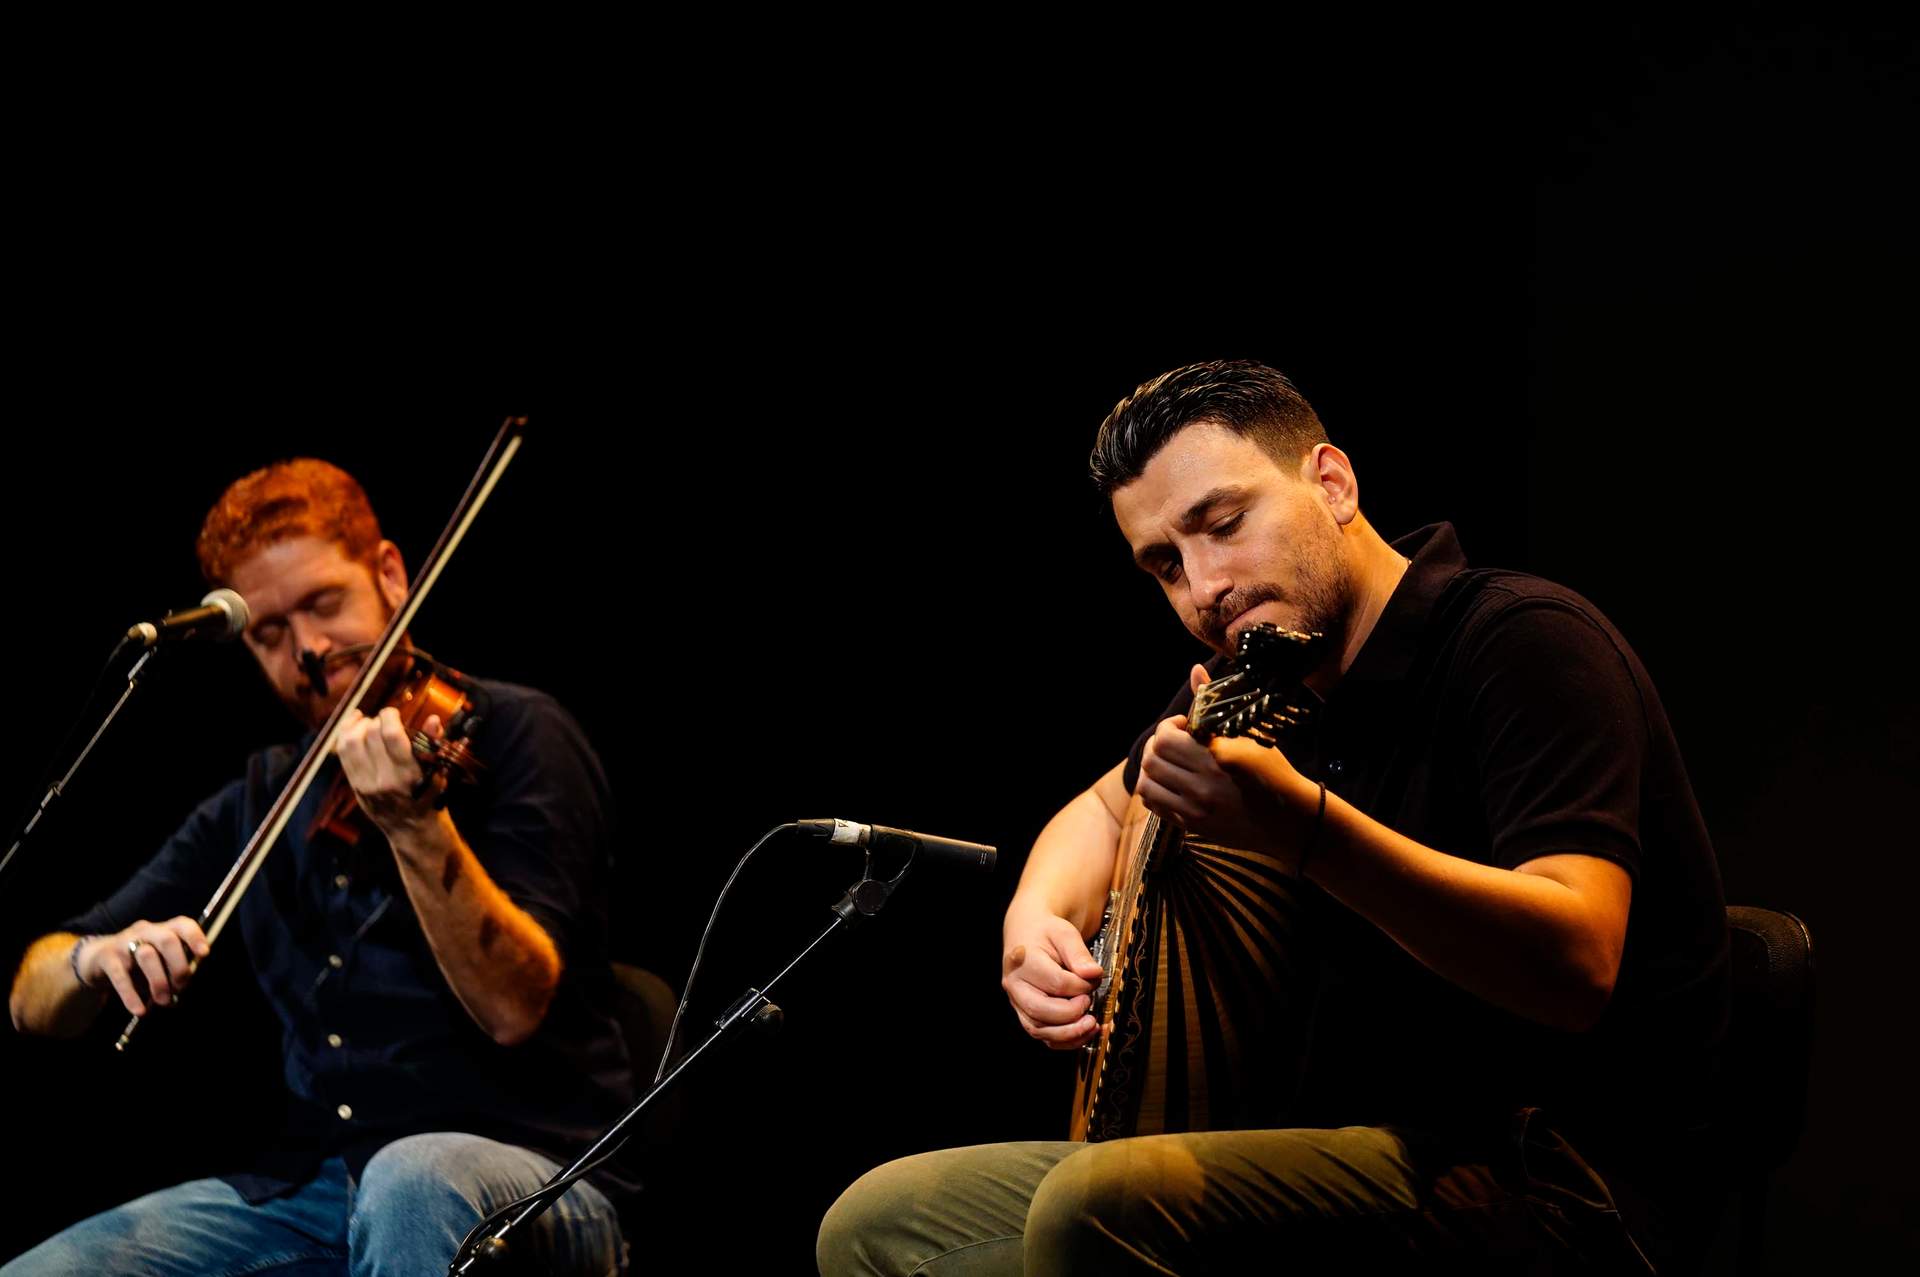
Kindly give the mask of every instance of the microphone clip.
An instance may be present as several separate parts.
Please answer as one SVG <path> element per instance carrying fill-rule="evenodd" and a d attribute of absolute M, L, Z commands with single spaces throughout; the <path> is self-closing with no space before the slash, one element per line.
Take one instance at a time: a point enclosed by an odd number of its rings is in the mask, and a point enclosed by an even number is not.
<path fill-rule="evenodd" d="M 869 853 L 867 872 L 860 881 L 853 885 L 841 899 L 832 906 L 834 912 L 849 924 L 876 915 L 884 906 L 906 871 L 905 867 L 891 880 L 877 879 L 871 876 L 871 857 Z"/>

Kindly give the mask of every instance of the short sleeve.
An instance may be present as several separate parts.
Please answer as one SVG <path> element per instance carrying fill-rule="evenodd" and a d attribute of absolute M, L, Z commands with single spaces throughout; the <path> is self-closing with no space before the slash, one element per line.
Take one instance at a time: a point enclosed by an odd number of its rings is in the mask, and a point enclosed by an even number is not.
<path fill-rule="evenodd" d="M 1644 702 L 1632 666 L 1618 639 L 1598 620 L 1561 600 L 1531 599 L 1499 611 L 1476 632 L 1468 662 L 1469 736 L 1476 753 L 1493 863 L 1509 869 L 1538 856 L 1561 853 L 1587 854 L 1619 863 L 1637 878 L 1641 859 L 1640 819 L 1642 778 L 1650 746 Z"/>
<path fill-rule="evenodd" d="M 488 767 L 482 782 L 488 789 L 476 820 L 455 807 L 457 827 L 494 883 L 549 934 L 566 962 L 605 950 L 605 859 L 610 838 L 609 797 L 602 768 L 576 721 L 549 696 L 525 689 L 513 689 L 514 695 L 496 694 L 494 711 L 474 743 Z"/>

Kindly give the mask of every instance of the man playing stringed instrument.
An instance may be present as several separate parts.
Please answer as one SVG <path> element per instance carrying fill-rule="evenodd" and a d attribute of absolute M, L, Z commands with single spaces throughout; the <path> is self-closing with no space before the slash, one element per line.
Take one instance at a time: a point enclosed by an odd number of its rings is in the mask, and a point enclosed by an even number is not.
<path fill-rule="evenodd" d="M 334 753 L 369 826 L 348 841 L 316 822 L 329 785 L 314 786 L 233 915 L 264 993 L 282 1026 L 289 1123 L 259 1164 L 242 1173 L 178 1185 L 80 1222 L 0 1269 L 4 1273 L 220 1274 L 276 1271 L 421 1274 L 445 1270 L 461 1237 L 490 1210 L 535 1189 L 631 1102 L 631 1071 L 607 1002 L 608 789 L 598 761 L 574 720 L 545 694 L 486 681 L 484 717 L 470 739 L 485 766 L 476 785 L 454 787 L 442 805 L 394 708 L 348 716 Z M 334 465 L 306 459 L 276 464 L 233 483 L 207 517 L 197 546 L 204 576 L 249 601 L 246 643 L 271 686 L 313 738 L 410 590 L 397 547 L 384 539 L 360 485 Z M 203 803 L 154 857 L 112 896 L 30 947 L 12 984 L 12 1019 L 25 1032 L 73 1037 L 112 1004 L 140 1017 L 172 1005 L 210 945 L 195 918 L 290 775 L 302 750 L 286 745 L 252 756 L 246 774 Z M 575 1186 L 539 1223 L 524 1245 L 546 1272 L 606 1274 L 622 1268 L 624 1247 L 612 1200 L 634 1187 L 615 1175 Z M 442 740 L 449 726 L 429 717 L 426 736 Z"/>
<path fill-rule="evenodd" d="M 922 1154 L 875 1169 L 846 1192 L 823 1221 L 817 1254 L 823 1274 L 1201 1273 L 1259 1271 L 1644 1271 L 1689 1263 L 1715 1213 L 1696 1147 L 1727 1007 L 1727 942 L 1718 871 L 1669 726 L 1646 671 L 1605 617 L 1573 592 L 1520 573 L 1470 569 L 1448 524 L 1387 543 L 1361 514 L 1356 469 L 1284 376 L 1253 362 L 1216 362 L 1168 372 L 1123 399 L 1101 427 L 1091 466 L 1140 567 L 1155 577 L 1186 628 L 1223 658 L 1246 630 L 1268 624 L 1325 638 L 1300 700 L 1321 702 L 1277 749 L 1222 735 L 1203 743 L 1188 731 L 1187 701 L 1226 661 L 1202 667 L 1132 754 L 1059 812 L 1037 839 L 1004 925 L 1003 986 L 1024 1031 L 1056 1050 L 1088 1050 L 1153 1022 L 1129 1063 L 1119 1129 L 1092 1121 L 1087 1142 L 1016 1143 Z M 1128 976 L 1155 999 L 1103 1024 L 1095 988 L 1116 970 L 1088 948 L 1149 813 L 1179 829 L 1171 862 L 1150 867 L 1156 959 Z"/>

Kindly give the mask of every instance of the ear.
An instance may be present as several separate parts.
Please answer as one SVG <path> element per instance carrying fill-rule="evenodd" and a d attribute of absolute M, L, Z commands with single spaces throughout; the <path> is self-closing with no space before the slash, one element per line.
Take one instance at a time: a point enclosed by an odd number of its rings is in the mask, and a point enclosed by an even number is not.
<path fill-rule="evenodd" d="M 390 608 L 397 610 L 407 597 L 409 585 L 400 551 L 392 541 L 382 540 L 377 548 L 374 566 L 374 577 L 376 585 Z"/>
<path fill-rule="evenodd" d="M 1349 524 L 1359 514 L 1357 478 L 1350 460 L 1342 450 L 1328 443 L 1316 444 L 1303 461 L 1301 478 L 1318 489 L 1336 523 L 1342 526 Z"/>

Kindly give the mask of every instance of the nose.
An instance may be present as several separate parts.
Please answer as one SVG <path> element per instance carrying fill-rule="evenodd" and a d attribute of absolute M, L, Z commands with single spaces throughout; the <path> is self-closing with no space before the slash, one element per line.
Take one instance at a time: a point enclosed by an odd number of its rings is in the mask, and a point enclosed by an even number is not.
<path fill-rule="evenodd" d="M 289 618 L 288 624 L 295 655 L 310 651 L 317 656 L 324 657 L 333 649 L 333 642 L 312 619 L 296 615 Z"/>
<path fill-rule="evenodd" d="M 1214 610 L 1233 588 L 1233 578 L 1225 563 L 1217 556 L 1202 553 L 1188 555 L 1186 565 L 1192 602 L 1198 611 L 1205 612 Z"/>

